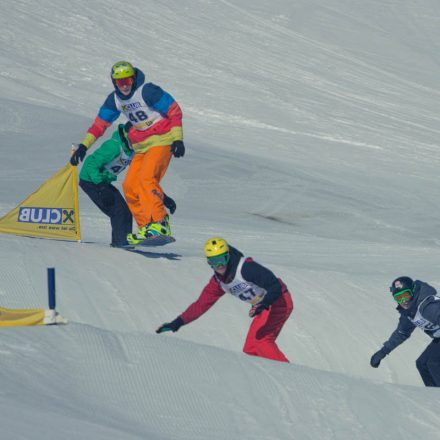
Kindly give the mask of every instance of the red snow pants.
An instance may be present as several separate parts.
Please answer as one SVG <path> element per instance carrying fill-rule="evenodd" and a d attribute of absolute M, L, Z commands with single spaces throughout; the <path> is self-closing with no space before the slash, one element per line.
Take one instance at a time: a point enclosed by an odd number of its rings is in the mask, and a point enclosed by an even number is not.
<path fill-rule="evenodd" d="M 286 289 L 275 302 L 271 305 L 269 309 L 265 310 L 254 318 L 249 329 L 243 349 L 243 352 L 249 355 L 257 356 L 282 362 L 289 362 L 288 360 L 278 347 L 275 341 L 279 334 L 284 324 L 293 310 L 293 302 L 289 292 Z"/>
<path fill-rule="evenodd" d="M 163 192 L 159 183 L 165 174 L 172 156 L 171 150 L 169 146 L 156 146 L 150 148 L 144 153 L 136 153 L 130 165 L 126 176 L 123 185 L 124 194 L 129 208 L 137 224 L 140 228 L 152 222 L 159 222 L 165 217 L 167 213 L 163 203 Z"/>

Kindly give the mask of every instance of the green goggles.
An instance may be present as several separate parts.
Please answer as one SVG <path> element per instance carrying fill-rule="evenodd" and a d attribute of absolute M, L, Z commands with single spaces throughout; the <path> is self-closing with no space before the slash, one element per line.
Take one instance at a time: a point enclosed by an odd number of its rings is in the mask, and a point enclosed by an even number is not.
<path fill-rule="evenodd" d="M 396 302 L 400 305 L 404 302 L 407 302 L 411 300 L 412 296 L 412 292 L 410 289 L 407 289 L 400 291 L 393 294 L 393 297 Z"/>
<path fill-rule="evenodd" d="M 207 257 L 208 264 L 212 267 L 226 266 L 228 264 L 230 256 L 228 251 L 225 253 L 220 255 L 209 257 Z"/>

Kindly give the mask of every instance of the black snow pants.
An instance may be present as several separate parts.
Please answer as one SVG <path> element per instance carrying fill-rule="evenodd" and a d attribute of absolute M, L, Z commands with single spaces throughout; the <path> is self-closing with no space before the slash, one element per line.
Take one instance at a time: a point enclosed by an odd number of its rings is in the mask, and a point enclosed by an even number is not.
<path fill-rule="evenodd" d="M 112 230 L 112 238 L 111 245 L 117 247 L 128 243 L 126 241 L 127 234 L 132 233 L 132 215 L 125 200 L 116 187 L 109 183 L 94 184 L 94 183 L 86 181 L 80 179 L 79 185 L 83 190 L 103 213 L 107 215 L 110 219 Z"/>
<path fill-rule="evenodd" d="M 423 352 L 416 361 L 416 365 L 419 372 L 425 385 L 429 387 L 440 387 L 440 339 L 435 337 L 432 341 Z"/>

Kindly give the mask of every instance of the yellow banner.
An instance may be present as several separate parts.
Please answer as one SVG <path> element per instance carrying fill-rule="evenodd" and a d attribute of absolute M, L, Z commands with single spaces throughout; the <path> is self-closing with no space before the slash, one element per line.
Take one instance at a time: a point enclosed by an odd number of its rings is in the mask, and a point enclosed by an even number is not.
<path fill-rule="evenodd" d="M 0 307 L 0 327 L 24 326 L 43 325 L 45 324 L 44 320 L 45 316 L 45 309 L 9 309 Z"/>
<path fill-rule="evenodd" d="M 69 163 L 50 178 L 39 188 L 10 212 L 0 219 L 0 233 L 69 240 L 81 240 L 80 230 L 77 177 L 77 168 Z"/>

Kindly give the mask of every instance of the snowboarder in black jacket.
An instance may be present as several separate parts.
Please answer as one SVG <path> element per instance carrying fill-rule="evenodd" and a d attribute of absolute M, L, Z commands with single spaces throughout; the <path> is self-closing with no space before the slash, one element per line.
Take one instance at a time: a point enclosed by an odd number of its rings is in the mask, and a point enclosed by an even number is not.
<path fill-rule="evenodd" d="M 436 387 L 440 387 L 440 298 L 434 288 L 425 282 L 418 280 L 414 281 L 407 276 L 396 278 L 392 283 L 390 289 L 392 296 L 398 304 L 397 310 L 400 314 L 399 322 L 397 327 L 388 340 L 384 343 L 382 348 L 371 357 L 370 363 L 372 367 L 377 368 L 384 357 L 407 339 L 408 339 L 416 327 L 418 327 L 433 339 L 416 361 L 416 365 L 425 386 Z"/>

